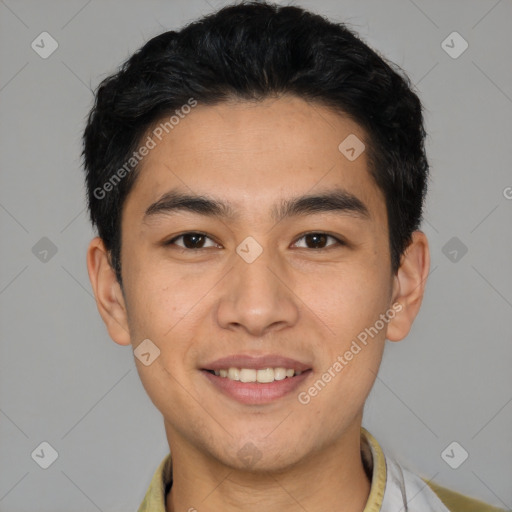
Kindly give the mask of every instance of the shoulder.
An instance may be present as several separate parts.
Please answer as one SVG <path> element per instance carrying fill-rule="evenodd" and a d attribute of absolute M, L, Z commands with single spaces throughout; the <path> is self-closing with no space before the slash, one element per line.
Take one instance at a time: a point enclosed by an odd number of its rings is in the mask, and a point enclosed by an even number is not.
<path fill-rule="evenodd" d="M 423 479 L 448 509 L 452 512 L 504 512 L 504 510 L 487 504 L 479 500 L 475 499 L 441 486 L 435 483 Z"/>

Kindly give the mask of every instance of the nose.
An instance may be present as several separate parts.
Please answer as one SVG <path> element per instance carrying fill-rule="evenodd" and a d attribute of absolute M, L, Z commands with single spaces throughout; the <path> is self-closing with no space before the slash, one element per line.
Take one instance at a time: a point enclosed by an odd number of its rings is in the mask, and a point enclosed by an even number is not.
<path fill-rule="evenodd" d="M 249 263 L 238 257 L 232 270 L 228 273 L 217 308 L 217 321 L 222 328 L 244 330 L 250 335 L 260 337 L 271 331 L 279 330 L 294 325 L 299 317 L 299 300 L 292 290 L 293 284 L 284 264 L 280 264 L 277 257 L 273 257 L 269 250 L 265 250 L 255 261 Z"/>

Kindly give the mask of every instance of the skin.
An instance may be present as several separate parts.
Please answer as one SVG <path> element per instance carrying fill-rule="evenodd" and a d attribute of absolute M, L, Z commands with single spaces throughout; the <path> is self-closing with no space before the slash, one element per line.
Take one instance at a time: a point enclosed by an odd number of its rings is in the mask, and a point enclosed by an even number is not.
<path fill-rule="evenodd" d="M 140 378 L 151 400 L 163 415 L 168 442 L 173 458 L 174 483 L 166 502 L 167 510 L 244 511 L 259 509 L 270 511 L 362 511 L 371 488 L 360 458 L 360 430 L 364 404 L 376 378 L 386 338 L 397 342 L 407 335 L 420 307 L 430 263 L 427 236 L 416 230 L 396 275 L 391 272 L 385 200 L 368 172 L 365 152 L 351 163 L 337 148 L 350 133 L 365 141 L 365 133 L 356 123 L 323 107 L 292 96 L 258 102 L 235 101 L 214 106 L 196 106 L 147 156 L 122 211 L 122 290 L 109 263 L 102 240 L 92 239 L 87 254 L 88 270 L 99 311 L 114 342 L 135 347 L 148 337 L 161 352 L 149 367 L 135 359 Z M 265 405 L 243 405 L 219 393 L 199 369 L 217 358 L 239 353 L 284 355 L 310 364 L 312 371 L 298 391 Z M 368 220 L 348 212 L 323 212 L 285 218 L 277 224 L 269 212 L 282 199 L 330 190 L 341 186 L 365 203 L 370 215 Z M 166 192 L 179 187 L 183 192 L 206 195 L 229 202 L 238 215 L 230 221 L 183 211 L 143 217 L 146 209 Z M 403 308 L 307 406 L 298 402 L 297 393 L 308 389 L 350 346 L 353 340 L 397 302 Z M 235 252 L 238 245 L 250 235 L 264 248 L 262 254 L 250 265 Z M 163 243 L 187 232 L 206 232 L 210 238 L 200 239 L 197 249 L 184 249 L 183 237 L 167 247 Z M 261 457 L 248 468 L 237 452 L 249 442 Z M 318 244 L 302 235 L 321 232 L 340 238 L 345 246 L 328 237 Z"/>

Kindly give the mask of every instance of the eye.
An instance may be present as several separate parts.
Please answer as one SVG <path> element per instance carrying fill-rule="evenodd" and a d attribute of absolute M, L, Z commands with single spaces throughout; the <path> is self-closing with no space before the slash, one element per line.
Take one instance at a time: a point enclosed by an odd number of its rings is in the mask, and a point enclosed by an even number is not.
<path fill-rule="evenodd" d="M 318 250 L 325 249 L 333 245 L 345 245 L 344 242 L 333 236 L 325 233 L 319 232 L 304 234 L 294 245 L 297 245 L 299 240 L 304 240 L 306 245 L 301 247 L 317 249 Z M 335 243 L 333 244 L 326 245 L 329 239 L 334 240 Z M 314 247 L 309 247 L 310 244 Z"/>
<path fill-rule="evenodd" d="M 214 247 L 219 246 L 214 241 L 205 234 L 197 232 L 189 232 L 178 236 L 164 243 L 166 246 L 173 245 L 186 249 L 202 249 L 210 247 Z M 211 243 L 211 245 L 205 245 L 205 243 L 208 239 Z M 178 240 L 182 240 L 182 243 L 177 243 Z"/>

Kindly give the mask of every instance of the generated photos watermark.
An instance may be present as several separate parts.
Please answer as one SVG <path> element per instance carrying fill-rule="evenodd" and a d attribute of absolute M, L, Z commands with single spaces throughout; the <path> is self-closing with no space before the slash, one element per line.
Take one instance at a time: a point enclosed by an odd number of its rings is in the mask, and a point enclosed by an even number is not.
<path fill-rule="evenodd" d="M 314 384 L 305 391 L 300 392 L 297 397 L 300 404 L 306 405 L 310 403 L 312 398 L 316 397 L 326 386 L 329 383 L 344 369 L 355 356 L 361 352 L 362 348 L 368 344 L 368 337 L 374 338 L 397 314 L 403 310 L 402 303 L 396 302 L 384 313 L 382 313 L 372 326 L 366 328 L 357 335 L 356 339 L 352 340 L 351 346 L 345 351 L 343 355 L 338 355 L 335 362 L 316 380 Z M 358 341 L 364 346 L 361 347 Z"/>
<path fill-rule="evenodd" d="M 182 105 L 179 109 L 175 110 L 175 115 L 170 116 L 167 120 L 161 122 L 147 137 L 143 144 L 135 151 L 132 154 L 120 168 L 100 187 L 94 189 L 93 194 L 96 199 L 101 200 L 119 184 L 149 153 L 162 139 L 164 135 L 169 133 L 179 124 L 180 120 L 185 118 L 198 103 L 194 98 L 189 98 L 186 104 Z"/>

